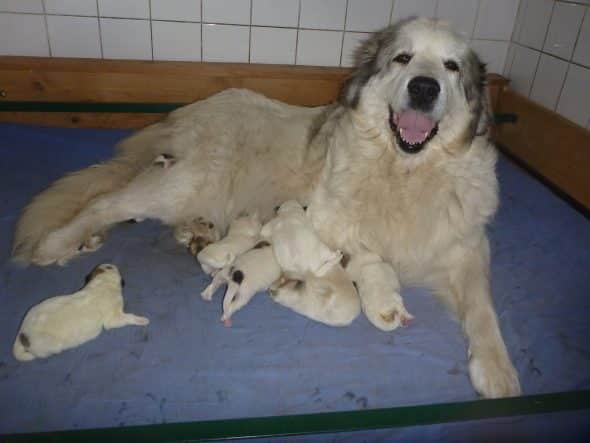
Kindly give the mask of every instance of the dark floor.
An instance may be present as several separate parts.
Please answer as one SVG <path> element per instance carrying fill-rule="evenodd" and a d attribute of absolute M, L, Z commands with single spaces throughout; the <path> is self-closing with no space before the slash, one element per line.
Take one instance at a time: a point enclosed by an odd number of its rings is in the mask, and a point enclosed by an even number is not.
<path fill-rule="evenodd" d="M 116 142 L 128 131 L 63 129 L 0 124 L 0 433 L 25 432 L 319 412 L 436 403 L 476 399 L 466 371 L 466 347 L 460 328 L 425 290 L 410 288 L 403 290 L 407 308 L 417 317 L 410 327 L 391 333 L 380 332 L 361 316 L 349 328 L 331 328 L 303 318 L 275 304 L 262 293 L 234 317 L 232 329 L 220 325 L 220 294 L 209 304 L 197 295 L 208 282 L 193 260 L 173 239 L 169 231 L 154 222 L 119 226 L 111 231 L 108 243 L 97 252 L 72 261 L 67 267 L 19 268 L 9 262 L 10 238 L 20 209 L 37 192 L 64 173 L 109 157 Z M 500 211 L 489 230 L 493 250 L 492 285 L 502 329 L 526 394 L 590 389 L 590 222 L 545 188 L 502 157 L 498 167 L 502 195 Z M 48 297 L 77 290 L 90 269 L 103 261 L 118 264 L 127 283 L 124 294 L 128 311 L 151 318 L 148 328 L 131 326 L 103 333 L 99 338 L 83 346 L 45 360 L 19 364 L 11 355 L 12 342 L 26 309 Z M 493 441 L 492 437 L 469 439 L 482 429 L 465 422 L 453 424 L 320 437 L 326 439 L 351 441 L 430 440 Z M 532 429 L 559 429 L 571 422 L 574 430 L 590 413 L 567 414 L 491 421 L 498 433 L 504 428 L 496 424 L 505 423 L 533 438 Z M 293 441 L 305 441 L 311 437 L 297 437 Z"/>

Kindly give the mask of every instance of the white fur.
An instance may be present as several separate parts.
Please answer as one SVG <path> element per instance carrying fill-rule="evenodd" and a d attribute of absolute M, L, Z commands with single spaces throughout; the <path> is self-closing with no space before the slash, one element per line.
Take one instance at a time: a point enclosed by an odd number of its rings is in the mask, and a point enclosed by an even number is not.
<path fill-rule="evenodd" d="M 228 326 L 232 325 L 230 320 L 233 314 L 244 307 L 252 298 L 255 294 L 266 289 L 281 276 L 281 269 L 276 260 L 271 245 L 250 250 L 241 255 L 230 265 L 216 273 L 210 285 L 205 288 L 201 294 L 205 300 L 211 300 L 214 293 L 222 284 L 228 284 L 223 301 L 223 313 L 221 320 Z M 242 272 L 243 280 L 237 284 L 232 278 L 236 271 Z"/>
<path fill-rule="evenodd" d="M 318 276 L 322 276 L 341 260 L 342 255 L 339 251 L 334 252 L 323 243 L 315 232 L 301 204 L 293 199 L 282 204 L 278 210 L 276 217 L 269 222 L 262 228 L 261 236 L 271 242 L 275 256 L 284 273 L 293 278 L 301 278 L 308 273 L 312 273 Z"/>
<path fill-rule="evenodd" d="M 197 255 L 197 259 L 206 273 L 211 274 L 233 263 L 236 257 L 254 247 L 259 238 L 261 228 L 261 224 L 257 213 L 237 218 L 230 225 L 227 235 L 221 240 L 207 246 Z"/>
<path fill-rule="evenodd" d="M 66 176 L 33 199 L 18 222 L 13 249 L 15 259 L 46 265 L 73 258 L 88 238 L 118 222 L 133 218 L 154 218 L 175 227 L 202 215 L 222 231 L 241 211 L 259 210 L 263 221 L 268 220 L 275 205 L 293 198 L 309 206 L 310 219 L 320 238 L 331 250 L 341 250 L 353 256 L 367 251 L 378 255 L 403 284 L 429 285 L 461 321 L 471 349 L 470 374 L 476 390 L 487 397 L 519 395 L 519 380 L 503 341 L 489 288 L 489 249 L 485 227 L 497 209 L 496 154 L 485 130 L 485 92 L 467 96 L 468 85 L 480 84 L 474 70 L 466 69 L 474 57 L 465 41 L 436 20 L 416 19 L 376 34 L 363 46 L 365 56 L 344 92 L 344 97 L 358 97 L 358 102 L 315 108 L 290 106 L 248 91 L 229 90 L 175 111 L 163 121 L 145 129 L 123 142 L 115 159 Z M 440 82 L 441 94 L 429 117 L 438 122 L 438 131 L 419 154 L 402 151 L 390 126 L 389 108 L 398 113 L 407 108 L 407 83 L 416 75 L 428 75 Z M 178 161 L 168 169 L 151 165 L 163 146 Z M 392 61 L 400 51 L 412 52 L 413 58 L 406 66 Z M 461 71 L 453 72 L 444 68 L 444 60 L 456 59 Z M 334 306 L 344 302 L 334 296 Z"/>
<path fill-rule="evenodd" d="M 397 276 L 391 267 L 375 253 L 357 254 L 348 264 L 346 268 L 347 273 L 355 282 L 359 292 L 363 295 L 361 299 L 363 312 L 372 324 L 383 331 L 391 331 L 401 326 L 405 326 L 414 318 L 406 309 L 400 294 L 400 286 Z"/>
<path fill-rule="evenodd" d="M 45 300 L 28 311 L 19 330 L 13 346 L 13 354 L 17 360 L 28 361 L 38 358 L 44 358 L 81 345 L 97 337 L 103 329 L 109 329 L 132 325 L 149 325 L 149 319 L 123 312 L 123 302 L 120 273 L 114 265 L 104 264 L 95 268 L 96 275 L 80 290 L 72 294 L 53 297 Z"/>
<path fill-rule="evenodd" d="M 320 276 L 310 272 L 305 275 L 302 280 L 283 279 L 277 282 L 271 289 L 270 294 L 274 301 L 314 320 L 332 326 L 347 326 L 358 316 L 361 310 L 361 303 L 353 284 L 343 267 L 337 264 L 329 267 L 324 274 Z"/>

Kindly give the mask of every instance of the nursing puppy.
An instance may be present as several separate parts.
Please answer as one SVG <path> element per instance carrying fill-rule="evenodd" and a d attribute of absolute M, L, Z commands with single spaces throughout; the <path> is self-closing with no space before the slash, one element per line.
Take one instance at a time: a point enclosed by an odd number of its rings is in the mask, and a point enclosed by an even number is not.
<path fill-rule="evenodd" d="M 403 285 L 429 286 L 460 320 L 469 343 L 469 373 L 476 391 L 489 398 L 520 394 L 518 376 L 505 346 L 494 309 L 489 284 L 490 252 L 485 228 L 497 209 L 498 193 L 495 171 L 496 152 L 490 140 L 485 70 L 467 42 L 441 21 L 412 18 L 377 32 L 359 47 L 355 67 L 336 104 L 312 108 L 291 106 L 246 90 L 229 90 L 172 112 L 165 120 L 144 129 L 121 143 L 114 159 L 68 175 L 35 197 L 20 216 L 14 238 L 13 257 L 21 262 L 48 265 L 76 256 L 87 239 L 119 222 L 133 218 L 155 218 L 175 228 L 201 216 L 222 232 L 241 212 L 258 210 L 263 222 L 271 218 L 275 205 L 293 199 L 309 206 L 309 217 L 321 240 L 333 250 L 340 250 L 352 256 L 368 252 L 378 255 Z M 151 167 L 164 145 L 177 162 L 169 168 Z"/>
<path fill-rule="evenodd" d="M 262 227 L 261 236 L 270 241 L 277 260 L 284 274 L 290 278 L 302 278 L 309 273 L 319 276 L 323 275 L 341 260 L 342 256 L 340 252 L 334 252 L 323 243 L 315 232 L 301 204 L 294 200 L 285 202 L 278 208 L 276 217 Z"/>
<path fill-rule="evenodd" d="M 359 292 L 363 294 L 362 300 L 362 310 L 370 322 L 376 327 L 384 331 L 391 331 L 401 326 L 405 326 L 414 318 L 405 308 L 400 292 L 400 286 L 397 276 L 391 267 L 384 263 L 380 257 L 375 254 L 368 253 L 355 256 L 346 266 L 346 272 L 355 283 Z"/>
<path fill-rule="evenodd" d="M 123 312 L 122 280 L 117 268 L 110 264 L 103 264 L 96 267 L 88 277 L 86 285 L 80 290 L 70 295 L 52 297 L 31 308 L 25 316 L 13 346 L 13 356 L 20 361 L 28 361 L 49 356 L 80 345 L 97 337 L 105 329 L 119 328 L 128 325 L 147 325 L 150 321 L 146 318 Z"/>
<path fill-rule="evenodd" d="M 257 213 L 237 218 L 230 225 L 227 235 L 221 240 L 207 246 L 197 254 L 197 258 L 204 272 L 211 274 L 231 264 L 237 256 L 253 248 L 258 241 L 261 228 L 262 227 Z"/>
<path fill-rule="evenodd" d="M 223 313 L 221 320 L 225 326 L 231 326 L 231 318 L 233 314 L 244 307 L 252 298 L 255 294 L 270 287 L 272 283 L 279 279 L 281 275 L 281 269 L 276 260 L 271 245 L 263 240 L 252 249 L 239 256 L 233 263 L 216 273 L 211 283 L 202 291 L 201 296 L 206 300 L 211 300 L 214 293 L 221 285 L 228 284 L 223 301 Z"/>
<path fill-rule="evenodd" d="M 361 303 L 359 297 L 352 281 L 341 265 L 333 264 L 325 269 L 321 276 L 310 272 L 306 273 L 301 279 L 289 279 L 285 277 L 270 287 L 270 296 L 276 302 L 314 320 L 330 326 L 347 326 L 361 313 Z"/>

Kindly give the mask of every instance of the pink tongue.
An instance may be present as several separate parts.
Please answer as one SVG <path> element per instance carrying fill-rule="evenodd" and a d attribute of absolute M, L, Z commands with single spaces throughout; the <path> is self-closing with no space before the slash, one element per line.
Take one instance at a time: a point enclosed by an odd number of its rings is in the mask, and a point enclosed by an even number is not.
<path fill-rule="evenodd" d="M 434 127 L 435 123 L 423 114 L 413 110 L 409 110 L 403 112 L 397 116 L 397 124 L 400 134 L 405 141 L 411 144 L 423 143 Z"/>

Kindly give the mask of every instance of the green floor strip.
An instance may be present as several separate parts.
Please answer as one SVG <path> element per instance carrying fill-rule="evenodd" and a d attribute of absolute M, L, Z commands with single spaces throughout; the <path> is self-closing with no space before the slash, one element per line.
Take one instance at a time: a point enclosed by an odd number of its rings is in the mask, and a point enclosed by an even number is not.
<path fill-rule="evenodd" d="M 156 442 L 187 442 L 242 438 L 265 437 L 275 437 L 295 435 L 356 431 L 363 430 L 391 428 L 511 416 L 590 409 L 590 390 L 536 395 L 504 399 L 485 400 L 417 406 L 330 413 L 223 420 L 99 429 L 65 431 L 46 433 L 20 434 L 0 436 L 0 441 L 7 443 L 18 442 L 114 442 L 118 441 L 147 443 Z"/>
<path fill-rule="evenodd" d="M 168 113 L 188 103 L 128 103 L 106 102 L 97 103 L 83 102 L 51 102 L 29 101 L 0 101 L 0 112 L 59 112 L 80 113 L 84 112 L 91 113 Z M 513 114 L 495 114 L 494 116 L 496 123 L 511 123 L 515 122 L 517 117 Z"/>

